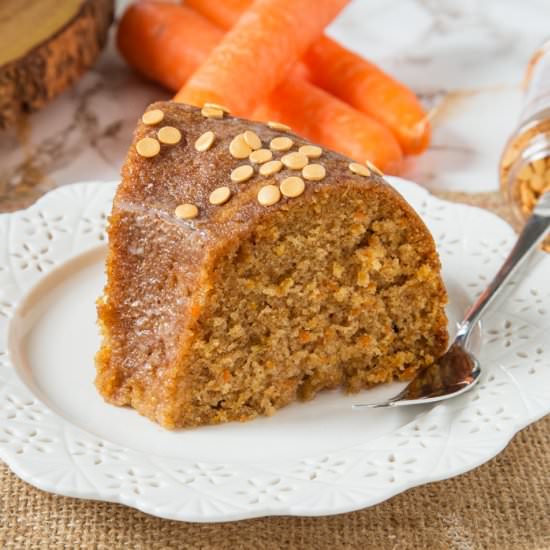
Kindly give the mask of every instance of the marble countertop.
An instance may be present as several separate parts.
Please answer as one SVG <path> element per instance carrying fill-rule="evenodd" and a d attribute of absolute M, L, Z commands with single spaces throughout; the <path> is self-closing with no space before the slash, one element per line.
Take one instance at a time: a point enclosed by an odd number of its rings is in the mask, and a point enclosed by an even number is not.
<path fill-rule="evenodd" d="M 460 191 L 467 192 L 492 191 L 498 189 L 497 164 L 504 143 L 516 124 L 521 104 L 521 81 L 530 56 L 548 35 L 550 4 L 547 0 L 460 0 L 354 0 L 329 29 L 329 33 L 347 46 L 372 60 L 415 90 L 429 110 L 436 107 L 432 145 L 424 155 L 407 159 L 404 175 L 436 192 Z M 77 84 L 41 111 L 31 116 L 17 129 L 0 133 L 0 194 L 3 208 L 12 209 L 24 206 L 51 187 L 83 180 L 112 180 L 117 178 L 137 119 L 149 102 L 170 97 L 164 90 L 143 80 L 126 66 L 116 51 L 112 38 L 95 66 Z M 129 0 L 117 1 L 118 14 Z"/>

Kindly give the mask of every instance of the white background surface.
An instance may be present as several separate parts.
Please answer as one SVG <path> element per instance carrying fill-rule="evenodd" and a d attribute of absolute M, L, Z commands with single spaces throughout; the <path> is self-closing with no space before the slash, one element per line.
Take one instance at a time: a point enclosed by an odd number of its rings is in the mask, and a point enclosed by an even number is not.
<path fill-rule="evenodd" d="M 446 190 L 479 191 L 497 189 L 497 159 L 508 135 L 512 132 L 519 114 L 521 99 L 520 83 L 530 56 L 549 33 L 550 3 L 546 0 L 368 0 L 354 0 L 329 29 L 331 35 L 375 62 L 413 88 L 421 97 L 427 108 L 443 105 L 435 121 L 432 147 L 421 157 L 408 159 L 405 175 L 431 189 Z M 167 93 L 154 85 L 146 83 L 126 67 L 118 55 L 111 41 L 97 65 L 73 89 L 66 92 L 43 111 L 30 117 L 28 129 L 23 132 L 5 132 L 0 135 L 0 189 L 13 189 L 30 178 L 40 178 L 43 189 L 80 180 L 117 178 L 136 120 L 150 101 L 169 97 Z M 118 1 L 118 12 L 129 1 Z"/>

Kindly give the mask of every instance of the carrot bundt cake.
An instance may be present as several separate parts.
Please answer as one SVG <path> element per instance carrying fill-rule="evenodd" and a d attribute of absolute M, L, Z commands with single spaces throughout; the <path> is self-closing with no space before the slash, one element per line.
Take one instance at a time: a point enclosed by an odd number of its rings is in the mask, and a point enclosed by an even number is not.
<path fill-rule="evenodd" d="M 221 106 L 208 105 L 201 109 L 171 102 L 152 104 L 138 125 L 114 202 L 110 221 L 106 287 L 97 307 L 103 340 L 97 359 L 97 387 L 107 402 L 129 406 L 169 429 L 249 419 L 268 414 L 297 399 L 307 400 L 323 389 L 341 386 L 349 392 L 396 379 L 409 379 L 419 367 L 428 366 L 446 349 L 446 296 L 433 239 L 415 212 L 372 165 L 362 165 L 306 141 L 281 124 L 252 122 L 229 116 Z"/>

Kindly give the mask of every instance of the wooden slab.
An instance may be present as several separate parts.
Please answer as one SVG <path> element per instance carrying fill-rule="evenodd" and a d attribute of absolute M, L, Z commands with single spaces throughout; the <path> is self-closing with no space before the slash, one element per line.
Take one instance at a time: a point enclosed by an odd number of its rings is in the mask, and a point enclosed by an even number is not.
<path fill-rule="evenodd" d="M 0 128 L 14 125 L 22 115 L 40 108 L 80 77 L 83 72 L 93 64 L 106 41 L 108 29 L 113 19 L 113 0 L 0 0 Z"/>

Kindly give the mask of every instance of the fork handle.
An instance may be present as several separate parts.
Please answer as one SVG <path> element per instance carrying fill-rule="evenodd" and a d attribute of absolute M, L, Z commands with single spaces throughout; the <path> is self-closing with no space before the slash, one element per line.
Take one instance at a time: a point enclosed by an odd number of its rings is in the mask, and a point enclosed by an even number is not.
<path fill-rule="evenodd" d="M 456 339 L 465 345 L 472 330 L 481 316 L 496 297 L 502 287 L 516 271 L 530 253 L 544 238 L 550 226 L 550 190 L 541 196 L 532 214 L 526 223 L 510 253 L 493 279 L 485 290 L 481 294 L 467 312 L 459 328 Z"/>

